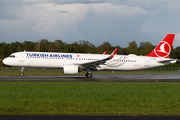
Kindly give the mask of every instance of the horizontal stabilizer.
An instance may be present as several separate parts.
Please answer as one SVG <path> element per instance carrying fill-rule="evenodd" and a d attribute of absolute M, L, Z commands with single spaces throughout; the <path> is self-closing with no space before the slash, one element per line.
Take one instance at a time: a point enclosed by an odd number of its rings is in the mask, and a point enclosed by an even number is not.
<path fill-rule="evenodd" d="M 176 63 L 180 63 L 180 59 L 178 59 L 177 58 Z"/>
<path fill-rule="evenodd" d="M 163 59 L 164 58 L 158 60 L 159 63 L 163 63 L 173 61 L 176 59 Z M 178 60 L 176 60 L 176 61 L 177 61 Z"/>

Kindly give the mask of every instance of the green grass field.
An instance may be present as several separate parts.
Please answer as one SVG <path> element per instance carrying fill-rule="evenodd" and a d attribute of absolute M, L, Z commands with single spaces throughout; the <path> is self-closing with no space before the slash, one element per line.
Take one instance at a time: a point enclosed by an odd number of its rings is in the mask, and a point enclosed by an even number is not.
<path fill-rule="evenodd" d="M 153 82 L 154 83 L 144 82 L 131 83 L 117 82 L 55 82 L 0 82 L 0 114 L 3 115 L 4 114 L 15 115 L 19 114 L 28 115 L 66 115 L 103 115 L 107 114 L 118 115 L 178 115 L 180 114 L 180 83 L 176 82 L 177 83 L 163 82 L 165 83 Z"/>

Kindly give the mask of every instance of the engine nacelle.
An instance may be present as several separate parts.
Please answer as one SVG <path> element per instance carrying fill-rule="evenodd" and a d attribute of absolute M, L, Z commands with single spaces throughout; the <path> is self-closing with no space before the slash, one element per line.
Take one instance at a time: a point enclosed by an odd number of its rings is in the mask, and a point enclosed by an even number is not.
<path fill-rule="evenodd" d="M 78 65 L 70 64 L 64 64 L 63 69 L 63 73 L 66 74 L 78 74 Z"/>

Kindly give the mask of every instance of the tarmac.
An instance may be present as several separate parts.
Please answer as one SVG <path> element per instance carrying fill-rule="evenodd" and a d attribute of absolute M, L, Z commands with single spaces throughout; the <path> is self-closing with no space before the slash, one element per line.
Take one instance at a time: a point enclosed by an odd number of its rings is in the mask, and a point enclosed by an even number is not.
<path fill-rule="evenodd" d="M 92 77 L 94 78 L 87 78 L 84 76 L 0 76 L 0 82 L 180 82 L 180 75 L 96 75 Z"/>

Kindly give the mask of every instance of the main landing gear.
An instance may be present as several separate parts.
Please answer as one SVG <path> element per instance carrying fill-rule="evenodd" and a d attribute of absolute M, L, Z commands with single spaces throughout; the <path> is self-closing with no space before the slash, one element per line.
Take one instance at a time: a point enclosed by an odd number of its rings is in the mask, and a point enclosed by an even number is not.
<path fill-rule="evenodd" d="M 87 72 L 86 75 L 87 78 L 92 78 L 92 74 L 89 72 Z"/>

